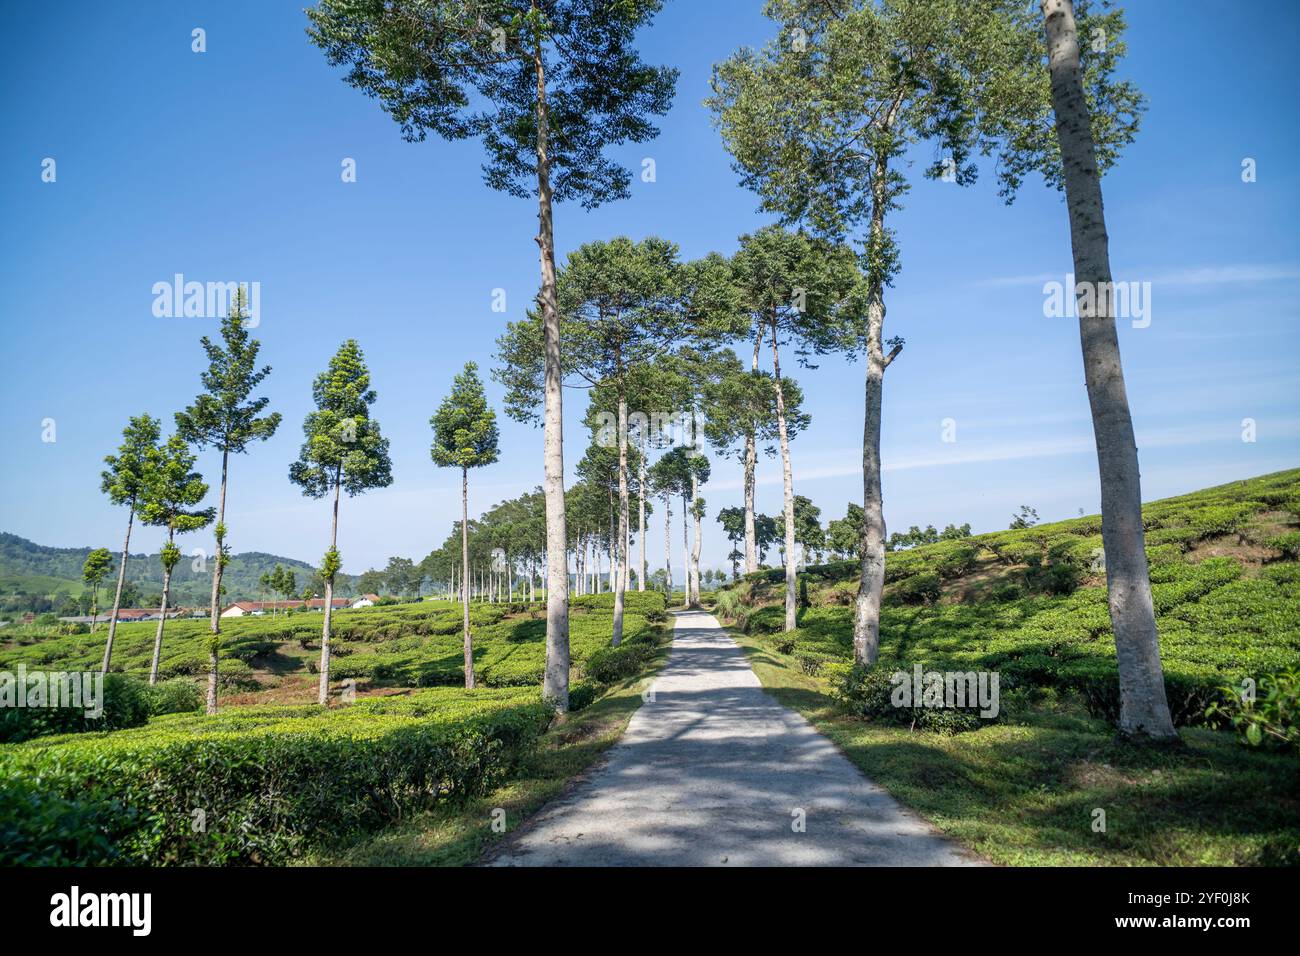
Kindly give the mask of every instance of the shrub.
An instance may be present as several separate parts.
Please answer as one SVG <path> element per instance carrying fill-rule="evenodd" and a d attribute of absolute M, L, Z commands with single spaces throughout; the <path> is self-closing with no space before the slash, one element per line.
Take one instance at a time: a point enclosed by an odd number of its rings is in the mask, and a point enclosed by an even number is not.
<path fill-rule="evenodd" d="M 0 742 L 18 742 L 48 735 L 112 730 L 140 726 L 149 719 L 151 700 L 148 684 L 124 674 L 110 673 L 103 677 L 102 698 L 102 715 L 88 718 L 84 708 L 67 706 L 10 708 L 0 709 Z"/>
<path fill-rule="evenodd" d="M 856 717 L 919 728 L 940 734 L 949 735 L 976 729 L 997 719 L 980 717 L 978 704 L 961 707 L 925 707 L 914 701 L 911 706 L 895 705 L 893 675 L 898 672 L 911 673 L 908 665 L 889 666 L 879 663 L 871 668 L 855 664 L 844 674 L 837 687 L 836 696 L 843 707 Z"/>
<path fill-rule="evenodd" d="M 154 716 L 176 713 L 195 712 L 200 706 L 202 701 L 198 688 L 192 681 L 182 678 L 176 678 L 163 681 L 149 689 L 150 714 Z"/>
<path fill-rule="evenodd" d="M 821 671 L 824 665 L 832 659 L 829 655 L 817 653 L 800 653 L 796 658 L 803 673 L 809 676 L 817 676 Z"/>
<path fill-rule="evenodd" d="M 1083 576 L 1082 569 L 1073 561 L 1061 558 L 1053 559 L 1046 559 L 1040 554 L 1031 554 L 1026 561 L 1027 566 L 1024 572 L 1025 585 L 1028 590 L 1055 595 L 1069 595 L 1079 587 Z"/>
<path fill-rule="evenodd" d="M 569 712 L 576 712 L 584 709 L 592 703 L 600 694 L 600 686 L 594 683 L 585 681 L 579 681 L 571 684 L 569 690 Z"/>
<path fill-rule="evenodd" d="M 739 592 L 734 589 L 725 589 L 717 592 L 714 607 L 715 614 L 724 619 L 735 619 L 736 615 L 742 604 Z"/>
<path fill-rule="evenodd" d="M 1286 533 L 1272 539 L 1268 542 L 1269 546 L 1280 551 L 1283 559 L 1292 561 L 1300 559 L 1300 531 Z"/>
<path fill-rule="evenodd" d="M 1223 699 L 1212 704 L 1205 710 L 1208 718 L 1223 718 L 1235 728 L 1244 744 L 1250 747 L 1300 751 L 1300 670 L 1290 669 L 1283 672 L 1264 676 L 1259 682 L 1258 692 L 1252 699 L 1240 688 L 1229 686 L 1223 687 Z"/>
<path fill-rule="evenodd" d="M 629 642 L 616 647 L 601 648 L 589 656 L 585 664 L 584 671 L 585 677 L 600 684 L 611 684 L 637 674 L 654 655 L 654 646 L 648 643 L 633 643 Z"/>
<path fill-rule="evenodd" d="M 912 605 L 935 602 L 941 594 L 941 584 L 939 575 L 932 573 L 925 572 L 912 575 L 899 581 L 892 586 L 891 597 L 900 603 Z"/>
<path fill-rule="evenodd" d="M 772 636 L 771 641 L 773 648 L 782 654 L 789 654 L 793 652 L 798 638 L 797 632 L 781 632 Z"/>
<path fill-rule="evenodd" d="M 0 752 L 0 790 L 18 795 L 20 808 L 0 810 L 0 863 L 157 864 L 266 864 L 282 862 L 313 842 L 373 829 L 446 799 L 478 794 L 505 778 L 549 724 L 550 713 L 533 692 L 428 692 L 396 701 L 371 701 L 328 712 L 314 707 L 249 708 L 212 718 L 171 716 L 148 727 L 103 737 L 68 738 L 22 745 Z M 195 809 L 203 809 L 204 828 L 194 829 Z"/>

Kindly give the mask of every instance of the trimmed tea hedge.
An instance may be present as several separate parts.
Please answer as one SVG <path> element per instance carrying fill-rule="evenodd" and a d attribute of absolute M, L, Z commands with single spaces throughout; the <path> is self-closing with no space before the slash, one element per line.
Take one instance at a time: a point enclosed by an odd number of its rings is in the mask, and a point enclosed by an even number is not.
<path fill-rule="evenodd" d="M 551 714 L 535 690 L 475 691 L 440 689 L 366 701 L 326 712 L 316 707 L 257 707 L 232 710 L 212 718 L 174 714 L 133 730 L 48 738 L 0 749 L 0 865 L 196 864 L 272 864 L 285 861 L 312 843 L 374 829 L 443 800 L 482 793 L 505 778 L 548 726 Z"/>

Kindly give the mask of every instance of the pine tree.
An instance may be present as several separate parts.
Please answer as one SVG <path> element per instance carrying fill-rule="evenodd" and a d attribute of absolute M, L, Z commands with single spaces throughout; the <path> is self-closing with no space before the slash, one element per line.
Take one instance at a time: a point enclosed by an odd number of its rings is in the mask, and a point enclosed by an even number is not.
<path fill-rule="evenodd" d="M 340 490 L 352 497 L 372 488 L 387 487 L 392 481 L 388 441 L 382 437 L 379 424 L 369 416 L 377 395 L 370 387 L 370 374 L 356 340 L 345 341 L 313 384 L 313 399 L 317 409 L 307 415 L 303 425 L 305 440 L 298 459 L 290 465 L 289 478 L 309 498 L 332 496 L 331 543 L 321 562 L 320 574 L 324 582 L 324 616 L 319 673 L 318 703 L 324 706 L 328 701 L 331 627 L 334 581 L 342 563 L 337 544 Z"/>
<path fill-rule="evenodd" d="M 208 359 L 208 368 L 200 375 L 204 390 L 192 405 L 175 415 L 178 434 L 188 442 L 199 447 L 211 447 L 221 453 L 221 476 L 215 525 L 216 547 L 213 562 L 210 610 L 209 665 L 206 706 L 209 714 L 216 713 L 218 675 L 222 574 L 229 557 L 224 516 L 227 496 L 229 456 L 245 453 L 250 442 L 268 440 L 280 425 L 280 413 L 261 415 L 270 399 L 264 397 L 249 399 L 252 393 L 271 371 L 269 366 L 258 367 L 259 342 L 248 335 L 244 290 L 242 285 L 221 325 L 222 345 L 215 344 L 205 335 L 200 341 Z"/>
<path fill-rule="evenodd" d="M 476 364 L 470 361 L 455 379 L 452 389 L 430 420 L 434 435 L 431 454 L 434 464 L 440 467 L 459 467 L 462 473 L 462 506 L 461 539 L 464 673 L 465 687 L 470 690 L 475 684 L 468 590 L 466 584 L 469 566 L 468 515 L 468 469 L 486 466 L 497 461 L 499 453 L 499 438 L 495 415 L 486 398 Z"/>

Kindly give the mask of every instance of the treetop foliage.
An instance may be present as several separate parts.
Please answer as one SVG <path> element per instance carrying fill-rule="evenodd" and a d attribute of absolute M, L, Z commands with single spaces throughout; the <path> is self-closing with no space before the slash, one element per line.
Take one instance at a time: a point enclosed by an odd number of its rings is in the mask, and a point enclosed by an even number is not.
<path fill-rule="evenodd" d="M 483 173 L 488 186 L 522 199 L 537 194 L 538 68 L 544 72 L 548 132 L 547 157 L 555 202 L 578 200 L 586 209 L 629 195 L 630 171 L 603 155 L 606 146 L 651 140 L 659 131 L 646 117 L 665 115 L 670 107 L 678 71 L 642 63 L 633 47 L 634 33 L 660 10 L 662 0 L 403 0 L 324 0 L 307 11 L 313 25 L 307 32 L 332 65 L 347 67 L 346 82 L 379 101 L 410 141 L 422 141 L 430 131 L 448 141 L 479 136 L 488 154 Z"/>
<path fill-rule="evenodd" d="M 370 407 L 378 396 L 370 387 L 370 375 L 357 341 L 350 339 L 343 343 L 330 361 L 326 371 L 316 377 L 312 393 L 317 409 L 306 416 L 303 427 L 305 439 L 298 460 L 291 464 L 289 478 L 309 497 L 320 498 L 338 485 L 351 496 L 372 488 L 388 486 L 392 481 L 388 441 L 382 437 L 378 423 L 370 419 Z"/>

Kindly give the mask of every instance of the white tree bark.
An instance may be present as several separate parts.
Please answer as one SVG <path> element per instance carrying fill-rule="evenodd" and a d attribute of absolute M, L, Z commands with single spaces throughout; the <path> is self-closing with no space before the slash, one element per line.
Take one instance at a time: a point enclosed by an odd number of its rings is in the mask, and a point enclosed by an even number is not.
<path fill-rule="evenodd" d="M 102 674 L 107 674 L 109 669 L 119 614 L 129 552 L 129 543 L 132 530 L 136 502 L 132 500 L 129 505 L 128 523 L 120 561 L 112 613 L 110 619 L 101 671 Z"/>
<path fill-rule="evenodd" d="M 795 558 L 795 536 L 792 473 L 779 355 L 777 328 L 774 320 L 771 327 L 771 336 L 777 417 L 783 475 L 783 508 L 785 532 L 785 608 L 784 631 L 794 631 L 797 626 L 797 599 L 796 592 L 797 574 Z"/>
<path fill-rule="evenodd" d="M 1061 152 L 1076 282 L 1093 291 L 1094 309 L 1078 309 L 1082 352 L 1100 474 L 1103 535 L 1110 615 L 1116 642 L 1121 704 L 1119 726 L 1122 733 L 1161 739 L 1176 738 L 1166 697 L 1150 583 L 1141 510 L 1140 469 L 1133 425 L 1126 393 L 1111 294 L 1112 282 L 1100 179 L 1080 69 L 1077 30 L 1071 0 L 1042 0 L 1056 129 Z"/>
<path fill-rule="evenodd" d="M 224 533 L 218 533 L 216 539 L 216 552 L 210 607 L 210 626 L 208 683 L 206 701 L 206 712 L 210 715 L 217 713 L 217 705 L 219 670 L 220 592 L 224 561 Z M 219 532 L 224 532 L 224 513 L 226 501 L 229 450 L 223 446 L 221 477 L 216 527 Z"/>
<path fill-rule="evenodd" d="M 328 574 L 325 580 L 325 591 L 320 665 L 319 670 L 318 704 L 324 706 L 328 703 L 329 691 L 330 647 L 334 574 Z M 330 551 L 336 548 L 341 470 L 336 471 L 334 482 L 334 495 L 332 517 Z"/>
<path fill-rule="evenodd" d="M 463 635 L 464 685 L 466 689 L 473 689 L 475 685 L 468 593 L 466 593 L 462 602 L 463 620 Z M 468 495 L 467 468 L 462 467 L 462 572 L 467 576 L 468 570 Z"/>
<path fill-rule="evenodd" d="M 744 511 L 745 563 L 746 573 L 752 573 L 758 570 L 754 504 L 756 476 L 756 436 L 752 428 L 746 435 L 744 455 Z M 762 339 L 762 330 L 760 325 L 755 338 L 751 369 L 757 372 Z"/>
<path fill-rule="evenodd" d="M 627 406 L 622 384 L 620 380 L 618 400 L 618 499 L 617 572 L 611 571 L 616 575 L 613 618 L 612 646 L 618 646 L 622 638 L 624 618 L 625 594 L 627 587 L 629 565 L 627 544 L 629 525 L 628 445 L 627 428 Z"/>
<path fill-rule="evenodd" d="M 562 420 L 562 375 L 559 320 L 556 299 L 552 199 L 548 155 L 548 112 L 546 102 L 545 71 L 539 42 L 534 53 L 537 94 L 537 167 L 539 202 L 539 246 L 541 281 L 539 297 L 542 316 L 545 362 L 544 409 L 544 485 L 548 560 L 547 565 L 547 651 L 542 696 L 560 713 L 567 713 L 570 659 L 568 615 L 568 580 L 564 557 L 566 544 Z"/>

